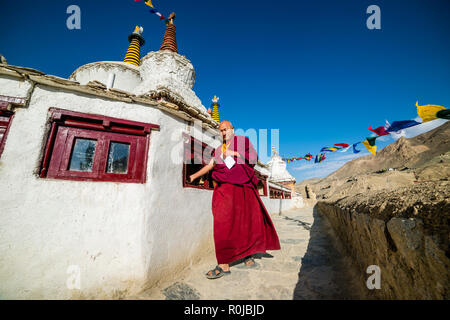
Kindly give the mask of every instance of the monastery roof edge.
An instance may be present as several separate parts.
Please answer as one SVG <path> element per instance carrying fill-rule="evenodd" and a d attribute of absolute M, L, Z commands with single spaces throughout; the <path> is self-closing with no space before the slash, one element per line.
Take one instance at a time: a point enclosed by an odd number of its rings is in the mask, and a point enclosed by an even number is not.
<path fill-rule="evenodd" d="M 217 131 L 218 123 L 212 119 L 210 119 L 196 110 L 195 108 L 191 107 L 180 100 L 171 98 L 175 101 L 156 101 L 155 98 L 164 95 L 167 100 L 171 100 L 170 93 L 166 89 L 165 93 L 160 92 L 155 95 L 147 95 L 149 94 L 138 95 L 120 90 L 114 89 L 107 90 L 106 87 L 102 87 L 94 83 L 89 83 L 83 86 L 79 82 L 51 75 L 47 75 L 40 71 L 34 69 L 8 65 L 0 65 L 0 74 L 7 75 L 53 87 L 63 88 L 72 91 L 104 97 L 129 103 L 141 103 L 156 107 L 164 111 L 166 111 L 184 120 L 192 121 L 196 119 L 201 121 L 205 126 Z"/>
<path fill-rule="evenodd" d="M 74 78 L 77 73 L 85 69 L 91 68 L 96 66 L 100 66 L 108 68 L 109 67 L 114 68 L 116 67 L 126 69 L 138 74 L 139 76 L 140 70 L 139 72 L 139 67 L 125 62 L 119 61 L 96 61 L 98 62 L 93 62 L 83 65 L 79 67 L 75 70 L 73 72 L 69 77 L 69 80 Z"/>

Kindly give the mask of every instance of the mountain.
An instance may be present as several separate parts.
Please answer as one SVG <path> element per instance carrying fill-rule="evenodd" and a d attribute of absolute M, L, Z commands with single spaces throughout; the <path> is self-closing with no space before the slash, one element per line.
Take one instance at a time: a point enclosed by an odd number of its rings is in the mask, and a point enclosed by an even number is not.
<path fill-rule="evenodd" d="M 369 155 L 348 162 L 339 169 L 323 179 L 312 179 L 303 181 L 295 186 L 297 191 L 304 194 L 304 187 L 308 184 L 316 194 L 318 199 L 341 198 L 354 194 L 371 190 L 392 189 L 411 185 L 420 181 L 427 181 L 448 180 L 450 176 L 450 120 L 444 124 L 430 131 L 413 138 L 402 138 L 380 150 L 376 155 Z"/>
<path fill-rule="evenodd" d="M 405 167 L 410 168 L 416 168 L 422 166 L 435 157 L 450 151 L 450 121 L 441 126 L 423 134 L 409 139 L 402 137 L 395 142 L 385 147 L 374 156 L 370 155 L 356 159 L 347 163 L 339 169 L 324 179 L 343 178 L 353 176 L 360 174 L 365 174 L 377 171 L 391 168 L 396 169 L 400 169 Z"/>

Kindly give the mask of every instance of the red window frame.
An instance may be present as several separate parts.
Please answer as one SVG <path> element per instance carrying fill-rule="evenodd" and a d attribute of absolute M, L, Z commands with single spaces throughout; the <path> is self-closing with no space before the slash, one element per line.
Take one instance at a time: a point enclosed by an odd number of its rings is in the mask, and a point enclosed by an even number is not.
<path fill-rule="evenodd" d="M 121 119 L 51 108 L 51 128 L 46 146 L 40 174 L 41 178 L 48 178 L 83 181 L 105 181 L 114 182 L 145 183 L 148 151 L 151 130 L 159 130 L 159 125 L 137 122 Z M 74 144 L 77 138 L 97 140 L 93 161 L 92 171 L 78 171 L 68 170 Z M 107 173 L 106 170 L 109 147 L 111 142 L 130 144 L 127 173 Z"/>
<path fill-rule="evenodd" d="M 276 188 L 270 187 L 269 188 L 270 194 L 270 198 L 273 199 L 284 199 L 284 191 L 281 190 Z"/>
<path fill-rule="evenodd" d="M 0 140 L 0 158 L 2 154 L 6 143 L 7 135 L 8 135 L 11 123 L 14 116 L 14 112 L 6 110 L 6 103 L 0 105 L 0 117 L 5 118 L 8 120 L 4 120 L 0 119 L 0 133 L 4 133 Z M 5 105 L 5 107 L 3 110 L 3 105 Z"/>
<path fill-rule="evenodd" d="M 208 164 L 212 157 L 212 153 L 216 149 L 200 141 L 185 133 L 182 134 L 185 140 L 184 147 L 184 156 L 182 178 L 183 188 L 193 188 L 209 190 L 213 190 L 214 188 L 213 180 L 211 176 L 212 172 L 210 172 L 204 176 L 204 183 L 201 185 L 196 184 L 195 181 L 191 184 L 188 180 L 189 173 L 193 173 L 189 166 L 195 166 L 196 170 L 203 166 Z M 193 158 L 200 159 L 202 163 L 196 165 L 191 162 L 195 159 Z"/>

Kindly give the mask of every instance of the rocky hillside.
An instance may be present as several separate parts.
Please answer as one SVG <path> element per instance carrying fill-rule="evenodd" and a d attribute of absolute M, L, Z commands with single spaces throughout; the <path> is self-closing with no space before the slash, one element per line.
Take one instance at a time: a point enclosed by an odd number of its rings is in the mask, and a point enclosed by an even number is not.
<path fill-rule="evenodd" d="M 356 159 L 347 163 L 342 167 L 327 177 L 328 181 L 335 178 L 340 179 L 351 176 L 371 173 L 382 170 L 386 170 L 390 168 L 396 169 L 413 168 L 417 168 L 422 166 L 436 157 L 450 151 L 450 122 L 446 122 L 445 124 L 435 129 L 421 135 L 409 139 L 402 137 L 395 142 L 387 146 L 377 153 L 376 156 L 370 155 Z"/>
<path fill-rule="evenodd" d="M 361 282 L 368 278 L 366 271 L 368 266 L 375 265 L 381 269 L 381 288 L 370 291 L 370 296 L 376 299 L 450 299 L 450 251 L 449 246 L 450 222 L 450 121 L 434 130 L 410 139 L 402 138 L 381 150 L 376 156 L 371 155 L 351 161 L 329 176 L 318 181 L 304 181 L 296 186 L 300 192 L 306 186 L 314 191 L 318 201 L 316 205 L 320 213 L 327 218 L 350 256 L 361 271 Z"/>
<path fill-rule="evenodd" d="M 433 130 L 413 138 L 407 139 L 403 137 L 378 152 L 376 156 L 370 155 L 356 159 L 347 163 L 339 169 L 325 178 L 306 180 L 296 184 L 296 190 L 304 195 L 306 184 L 314 191 L 318 199 L 337 199 L 363 192 L 397 188 L 411 185 L 418 182 L 444 180 L 449 180 L 450 176 L 450 121 Z"/>

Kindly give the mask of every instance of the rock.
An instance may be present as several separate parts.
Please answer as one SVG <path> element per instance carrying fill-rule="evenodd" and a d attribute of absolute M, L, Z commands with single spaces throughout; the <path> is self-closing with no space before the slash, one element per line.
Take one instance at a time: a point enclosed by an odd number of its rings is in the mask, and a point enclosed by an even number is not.
<path fill-rule="evenodd" d="M 103 84 L 103 83 L 96 80 L 92 81 L 89 81 L 87 84 L 87 86 L 93 87 L 101 89 L 106 89 L 106 85 Z"/>
<path fill-rule="evenodd" d="M 309 199 L 316 200 L 316 196 L 312 190 L 311 189 L 309 185 L 306 185 L 305 188 L 306 198 Z"/>
<path fill-rule="evenodd" d="M 166 300 L 198 300 L 200 299 L 200 295 L 195 289 L 184 283 L 178 282 L 177 282 L 163 290 L 163 293 L 166 298 Z"/>
<path fill-rule="evenodd" d="M 419 222 L 415 219 L 411 218 L 407 219 L 399 218 L 392 218 L 387 224 L 387 228 L 391 236 L 394 241 L 396 247 L 406 256 L 409 254 L 414 254 L 409 251 L 418 250 L 423 242 L 423 234 L 417 225 Z"/>

